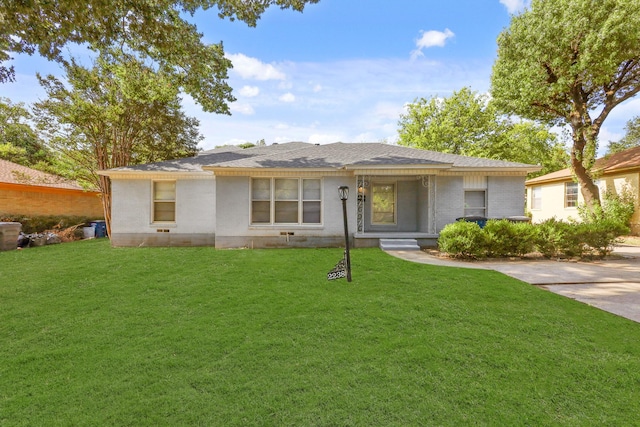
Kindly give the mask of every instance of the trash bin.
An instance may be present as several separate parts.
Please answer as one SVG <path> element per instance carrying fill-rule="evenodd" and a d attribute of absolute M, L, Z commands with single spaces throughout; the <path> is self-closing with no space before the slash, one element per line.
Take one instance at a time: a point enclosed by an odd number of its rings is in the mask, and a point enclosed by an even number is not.
<path fill-rule="evenodd" d="M 95 237 L 98 238 L 105 237 L 107 236 L 106 225 L 106 221 L 102 220 L 91 221 L 91 226 L 95 228 Z"/>
<path fill-rule="evenodd" d="M 474 222 L 480 226 L 480 228 L 484 228 L 485 224 L 486 226 L 487 219 L 486 217 L 470 215 L 469 215 L 461 217 L 455 219 L 458 221 Z"/>
<path fill-rule="evenodd" d="M 93 226 L 86 226 L 82 228 L 83 232 L 83 238 L 85 239 L 94 238 L 95 236 L 95 227 Z"/>
<path fill-rule="evenodd" d="M 527 216 L 511 216 L 506 218 L 508 221 L 516 223 L 519 222 L 527 223 L 531 222 L 531 218 Z"/>

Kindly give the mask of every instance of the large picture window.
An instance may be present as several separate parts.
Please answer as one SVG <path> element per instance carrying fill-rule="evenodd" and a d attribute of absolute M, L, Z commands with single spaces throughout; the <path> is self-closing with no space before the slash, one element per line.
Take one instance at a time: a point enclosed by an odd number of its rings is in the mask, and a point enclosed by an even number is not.
<path fill-rule="evenodd" d="M 372 183 L 372 190 L 373 201 L 372 206 L 372 224 L 381 225 L 396 224 L 396 187 L 395 183 Z"/>
<path fill-rule="evenodd" d="M 252 181 L 251 224 L 321 224 L 321 179 L 279 178 L 254 178 Z"/>
<path fill-rule="evenodd" d="M 565 183 L 565 208 L 578 207 L 578 184 L 574 182 Z"/>
<path fill-rule="evenodd" d="M 153 222 L 175 222 L 176 190 L 176 181 L 155 181 L 153 184 Z"/>

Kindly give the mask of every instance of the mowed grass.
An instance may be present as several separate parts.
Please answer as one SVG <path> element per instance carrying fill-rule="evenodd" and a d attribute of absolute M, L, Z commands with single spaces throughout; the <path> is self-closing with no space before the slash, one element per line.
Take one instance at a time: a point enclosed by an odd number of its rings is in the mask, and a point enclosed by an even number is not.
<path fill-rule="evenodd" d="M 640 418 L 640 325 L 531 286 L 495 272 L 420 265 L 393 258 L 375 248 L 352 251 L 353 282 L 326 280 L 326 274 L 341 257 L 341 249 L 275 250 L 217 250 L 210 248 L 111 248 L 105 239 L 23 250 L 0 253 L 0 425 L 51 426 L 144 425 L 277 426 L 534 425 L 637 425 Z"/>

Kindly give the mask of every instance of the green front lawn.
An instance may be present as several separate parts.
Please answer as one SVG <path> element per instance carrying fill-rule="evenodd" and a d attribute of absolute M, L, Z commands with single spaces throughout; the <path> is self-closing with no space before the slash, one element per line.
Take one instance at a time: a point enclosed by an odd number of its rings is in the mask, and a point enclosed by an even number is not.
<path fill-rule="evenodd" d="M 326 280 L 326 274 L 341 257 L 341 249 L 275 250 L 217 250 L 210 248 L 111 248 L 105 239 L 0 253 L 0 426 L 196 425 L 255 426 L 564 425 L 634 425 L 640 413 L 640 325 L 523 283 L 495 272 L 414 264 L 391 257 L 377 249 L 352 251 L 353 282 Z"/>

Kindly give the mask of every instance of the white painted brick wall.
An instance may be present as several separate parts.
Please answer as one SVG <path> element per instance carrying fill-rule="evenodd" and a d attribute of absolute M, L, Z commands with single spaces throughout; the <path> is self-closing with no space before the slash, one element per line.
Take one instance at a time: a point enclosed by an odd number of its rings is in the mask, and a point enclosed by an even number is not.
<path fill-rule="evenodd" d="M 525 177 L 488 177 L 487 200 L 487 218 L 502 218 L 512 216 L 520 216 L 524 215 L 526 193 L 525 192 Z"/>

